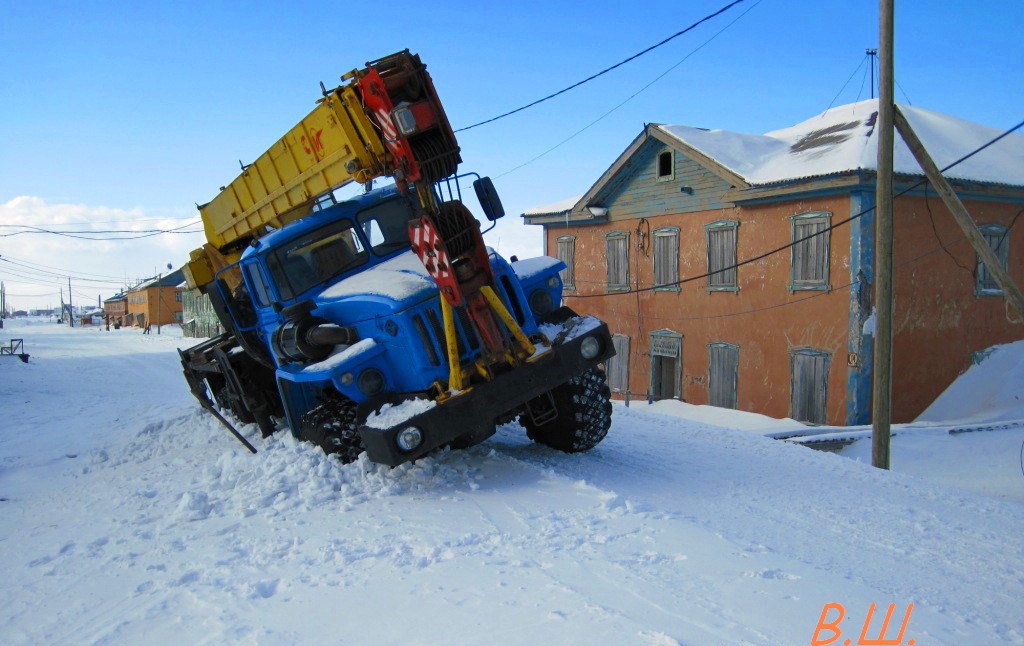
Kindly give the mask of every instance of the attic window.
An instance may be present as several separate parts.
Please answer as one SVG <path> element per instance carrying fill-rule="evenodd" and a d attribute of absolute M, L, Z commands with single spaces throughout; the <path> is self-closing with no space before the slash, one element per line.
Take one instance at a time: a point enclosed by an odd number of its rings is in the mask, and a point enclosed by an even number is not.
<path fill-rule="evenodd" d="M 658 181 L 665 181 L 673 179 L 674 175 L 673 152 L 671 151 L 664 151 L 659 154 L 657 166 L 657 177 Z"/>

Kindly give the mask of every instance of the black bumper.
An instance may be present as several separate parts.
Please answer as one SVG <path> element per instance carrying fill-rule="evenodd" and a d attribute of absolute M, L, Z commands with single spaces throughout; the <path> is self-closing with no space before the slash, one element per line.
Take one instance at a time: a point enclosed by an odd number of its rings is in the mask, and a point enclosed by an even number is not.
<path fill-rule="evenodd" d="M 496 420 L 519 408 L 528 401 L 551 390 L 614 356 L 611 336 L 605 324 L 601 324 L 577 337 L 555 346 L 539 357 L 490 381 L 475 385 L 469 390 L 387 429 L 378 429 L 363 425 L 360 429 L 363 444 L 371 461 L 393 466 L 415 459 L 458 439 L 473 445 L 494 434 Z M 359 418 L 364 420 L 387 403 L 398 404 L 409 399 L 424 398 L 425 394 L 412 394 L 384 396 L 359 405 Z M 425 438 L 416 450 L 405 452 L 398 448 L 395 439 L 398 432 L 411 426 L 417 427 Z M 597 339 L 601 346 L 597 356 L 589 360 L 583 358 L 580 348 L 584 340 L 591 337 Z"/>

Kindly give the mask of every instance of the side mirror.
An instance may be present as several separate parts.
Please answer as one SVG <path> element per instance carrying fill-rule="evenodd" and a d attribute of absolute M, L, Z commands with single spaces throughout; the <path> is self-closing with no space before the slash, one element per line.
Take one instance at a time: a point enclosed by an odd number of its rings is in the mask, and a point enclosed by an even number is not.
<path fill-rule="evenodd" d="M 489 176 L 474 180 L 473 185 L 477 197 L 487 219 L 492 222 L 504 216 L 505 212 L 499 196 Z"/>

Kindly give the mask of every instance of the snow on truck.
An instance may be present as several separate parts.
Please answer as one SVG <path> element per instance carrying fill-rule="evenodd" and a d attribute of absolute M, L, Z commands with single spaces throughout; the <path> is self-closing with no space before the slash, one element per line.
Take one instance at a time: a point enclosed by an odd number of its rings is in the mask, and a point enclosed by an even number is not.
<path fill-rule="evenodd" d="M 342 76 L 343 86 L 323 91 L 315 109 L 200 210 L 208 243 L 192 252 L 184 271 L 189 285 L 208 295 L 226 332 L 180 353 L 184 372 L 194 396 L 252 451 L 256 451 L 218 410 L 230 410 L 242 423 L 256 423 L 265 437 L 275 430 L 274 418 L 284 418 L 292 433 L 349 462 L 365 451 L 372 461 L 395 466 L 443 446 L 469 447 L 493 435 L 496 425 L 518 419 L 532 440 L 566 452 L 588 451 L 606 436 L 612 410 L 601 364 L 614 354 L 607 326 L 592 317 L 579 317 L 561 303 L 560 261 L 544 257 L 509 263 L 483 243 L 480 224 L 462 201 L 462 182 L 470 178 L 482 212 L 492 222 L 505 214 L 490 179 L 458 172 L 461 152 L 420 57 L 404 50 Z M 335 204 L 332 191 L 353 181 L 367 184 L 387 175 L 395 184 Z"/>

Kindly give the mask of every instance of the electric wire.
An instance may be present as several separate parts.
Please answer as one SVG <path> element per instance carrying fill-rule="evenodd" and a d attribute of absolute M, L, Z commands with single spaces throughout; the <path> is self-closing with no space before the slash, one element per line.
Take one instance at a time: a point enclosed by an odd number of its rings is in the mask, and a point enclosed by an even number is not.
<path fill-rule="evenodd" d="M 704 17 L 672 35 L 653 45 L 584 79 L 553 93 L 517 108 L 491 118 L 455 130 L 456 133 L 461 132 L 487 124 L 512 115 L 549 100 L 585 84 L 638 58 L 685 34 L 706 22 L 729 10 L 734 6 L 746 0 L 734 0 L 716 11 Z"/>
<path fill-rule="evenodd" d="M 92 231 L 57 231 L 29 225 L 7 225 L 22 227 L 26 230 L 3 234 L 0 237 L 10 237 L 23 234 L 40 233 L 49 234 L 86 240 L 108 241 L 125 240 L 132 240 L 166 234 L 183 234 L 202 233 L 201 229 L 187 231 L 181 230 L 198 224 L 198 222 L 190 222 L 180 226 L 169 229 L 154 229 L 143 232 L 126 231 L 132 233 L 138 233 L 138 235 L 111 237 L 95 237 L 95 234 L 124 233 L 124 230 Z"/>
<path fill-rule="evenodd" d="M 0 257 L 34 268 L 38 267 L 57 271 L 62 275 L 70 275 L 74 277 L 77 275 L 101 278 L 107 278 L 124 281 L 128 279 L 124 276 L 118 276 L 75 270 L 70 270 L 63 268 L 30 261 L 23 258 L 14 257 L 3 253 Z"/>
<path fill-rule="evenodd" d="M 823 115 L 831 109 L 842 93 L 856 74 L 865 63 L 865 59 L 869 58 L 869 56 L 865 55 L 853 72 L 834 97 L 826 109 L 822 114 Z"/>
<path fill-rule="evenodd" d="M 758 255 L 716 270 L 685 278 L 669 283 L 654 285 L 636 290 L 643 292 L 684 284 L 698 280 L 758 261 L 791 248 L 802 242 L 824 234 L 849 223 L 874 211 L 875 207 L 871 206 L 857 213 L 835 223 L 831 223 L 821 230 L 802 237 Z M 940 173 L 944 173 L 983 151 L 1024 126 L 1024 119 L 1014 126 L 941 169 Z M 566 295 L 566 297 L 580 299 L 619 296 L 633 293 L 634 289 L 596 294 L 574 295 Z M 916 189 L 929 180 L 925 177 L 894 195 L 893 199 L 898 198 Z"/>
<path fill-rule="evenodd" d="M 37 269 L 9 259 L 4 257 L 0 257 L 0 262 L 5 262 L 15 267 L 5 267 L 5 271 L 16 272 L 21 272 L 24 277 L 55 279 L 59 278 L 64 279 L 69 278 L 81 282 L 87 282 L 105 284 L 122 284 L 126 282 L 123 278 L 111 279 L 105 279 L 91 278 L 68 273 L 60 273 L 43 269 Z M 28 277 L 23 275 L 28 273 Z"/>
<path fill-rule="evenodd" d="M 628 97 L 572 134 L 536 156 L 522 163 L 495 176 L 496 179 L 508 175 L 538 160 L 572 140 L 616 111 L 659 81 L 707 45 L 741 19 L 760 4 L 764 0 L 758 0 L 717 32 L 673 65 Z"/>

